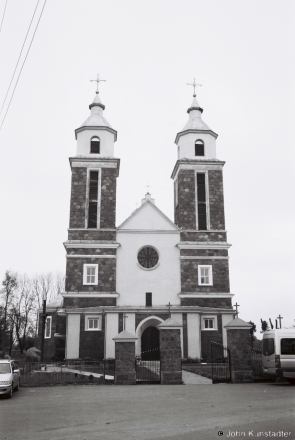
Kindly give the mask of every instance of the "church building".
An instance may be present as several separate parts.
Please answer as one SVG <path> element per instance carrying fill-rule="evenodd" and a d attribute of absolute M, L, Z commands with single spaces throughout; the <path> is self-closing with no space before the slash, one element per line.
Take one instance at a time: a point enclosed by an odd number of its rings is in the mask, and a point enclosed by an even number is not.
<path fill-rule="evenodd" d="M 226 344 L 226 326 L 234 317 L 230 289 L 227 233 L 225 229 L 223 186 L 223 167 L 225 162 L 216 158 L 216 143 L 217 135 L 202 119 L 202 110 L 194 93 L 192 102 L 188 110 L 188 122 L 176 135 L 175 141 L 178 157 L 171 175 L 174 183 L 174 222 L 163 213 L 148 192 L 142 200 L 141 205 L 121 224 L 116 227 L 116 189 L 120 166 L 120 160 L 114 156 L 114 146 L 117 139 L 117 132 L 104 117 L 104 108 L 98 92 L 89 107 L 91 113 L 82 125 L 75 130 L 77 144 L 75 156 L 69 158 L 72 174 L 70 212 L 68 239 L 64 244 L 66 251 L 66 286 L 61 299 L 47 305 L 47 312 L 45 336 L 45 355 L 59 359 L 89 358 L 95 360 L 114 358 L 115 350 L 114 337 L 124 329 L 137 337 L 136 354 L 144 359 L 159 359 L 159 331 L 156 327 L 169 317 L 181 325 L 181 345 L 183 358 L 209 359 L 210 355 L 210 342 L 214 341 Z"/>

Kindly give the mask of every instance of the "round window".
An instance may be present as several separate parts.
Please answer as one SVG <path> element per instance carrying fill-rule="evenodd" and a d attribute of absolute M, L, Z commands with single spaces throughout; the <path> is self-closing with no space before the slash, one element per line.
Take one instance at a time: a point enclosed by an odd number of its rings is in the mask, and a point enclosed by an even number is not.
<path fill-rule="evenodd" d="M 159 256 L 157 251 L 153 248 L 148 246 L 146 246 L 139 251 L 138 256 L 138 261 L 140 265 L 144 268 L 152 268 L 156 266 L 159 260 Z"/>

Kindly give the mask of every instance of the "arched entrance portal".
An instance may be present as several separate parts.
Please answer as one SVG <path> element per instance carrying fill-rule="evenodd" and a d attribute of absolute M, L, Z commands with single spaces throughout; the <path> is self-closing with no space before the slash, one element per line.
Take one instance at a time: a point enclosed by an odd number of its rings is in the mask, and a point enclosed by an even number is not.
<path fill-rule="evenodd" d="M 151 344 L 157 344 L 156 347 L 157 349 L 159 346 L 159 331 L 156 327 L 164 321 L 162 318 L 153 315 L 143 319 L 139 324 L 136 329 L 136 337 L 138 338 L 136 344 L 136 355 L 143 359 L 142 354 L 143 351 L 148 351 Z M 145 349 L 142 346 L 142 337 L 145 331 L 151 328 L 155 328 L 158 332 L 157 334 L 154 330 L 150 330 L 147 334 L 143 339 L 143 343 L 145 344 L 145 337 L 147 340 L 147 345 L 145 345 Z M 154 332 L 152 336 L 148 336 L 150 332 Z M 148 342 L 149 341 L 155 341 L 157 342 Z M 158 357 L 156 360 L 160 358 Z M 155 352 L 150 352 L 153 353 Z"/>
<path fill-rule="evenodd" d="M 160 358 L 159 343 L 159 330 L 155 327 L 152 326 L 147 328 L 143 331 L 141 338 L 141 359 L 144 360 L 159 360 Z"/>

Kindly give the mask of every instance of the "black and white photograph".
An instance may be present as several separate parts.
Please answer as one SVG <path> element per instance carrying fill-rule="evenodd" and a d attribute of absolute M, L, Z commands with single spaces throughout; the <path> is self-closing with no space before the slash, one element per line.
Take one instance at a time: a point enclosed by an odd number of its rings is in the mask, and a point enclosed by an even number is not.
<path fill-rule="evenodd" d="M 0 0 L 0 207 L 0 440 L 212 440 L 220 438 L 283 438 L 295 440 L 295 201 L 295 95 L 294 26 L 295 4 L 293 0 Z"/>

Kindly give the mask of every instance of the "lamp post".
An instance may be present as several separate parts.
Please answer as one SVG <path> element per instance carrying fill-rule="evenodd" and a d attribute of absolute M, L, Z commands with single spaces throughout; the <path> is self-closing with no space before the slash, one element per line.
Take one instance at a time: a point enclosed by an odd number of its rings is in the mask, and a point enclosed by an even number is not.
<path fill-rule="evenodd" d="M 41 340 L 41 362 L 45 361 L 44 360 L 44 346 L 45 332 L 46 316 L 47 318 L 46 309 L 46 296 L 44 296 L 43 299 L 43 312 L 40 316 L 42 317 Z"/>

